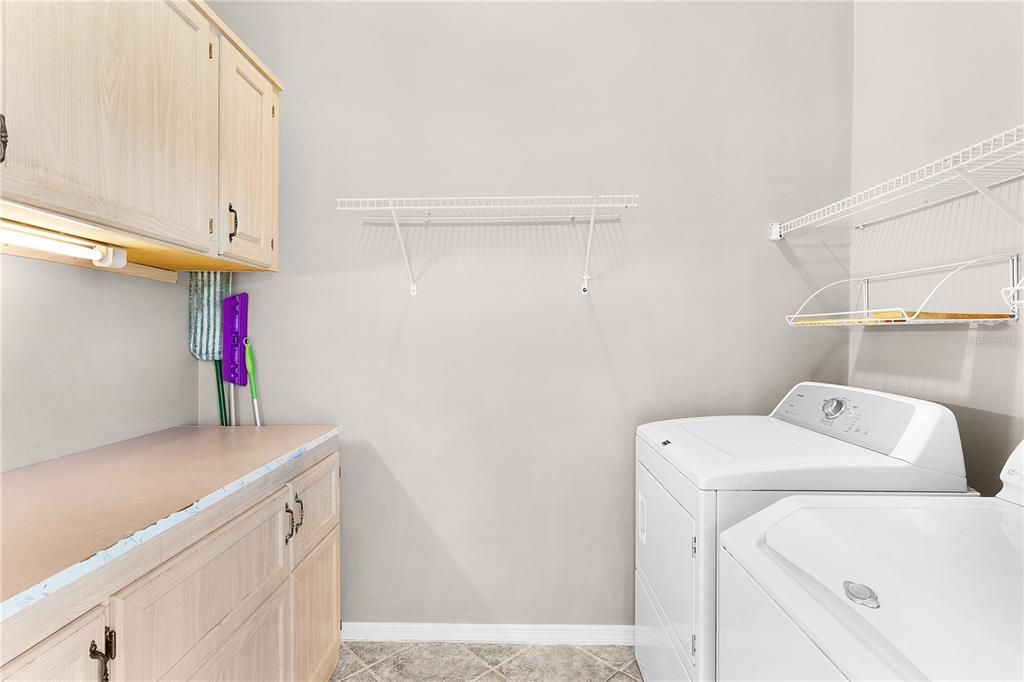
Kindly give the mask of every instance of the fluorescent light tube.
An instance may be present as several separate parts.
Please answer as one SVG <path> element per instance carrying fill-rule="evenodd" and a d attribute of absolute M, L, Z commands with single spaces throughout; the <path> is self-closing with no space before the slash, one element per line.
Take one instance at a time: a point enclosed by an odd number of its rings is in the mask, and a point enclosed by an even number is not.
<path fill-rule="evenodd" d="M 121 268 L 126 264 L 126 252 L 124 248 L 110 245 L 89 242 L 31 227 L 0 220 L 0 243 L 77 259 L 88 260 L 98 267 Z"/>

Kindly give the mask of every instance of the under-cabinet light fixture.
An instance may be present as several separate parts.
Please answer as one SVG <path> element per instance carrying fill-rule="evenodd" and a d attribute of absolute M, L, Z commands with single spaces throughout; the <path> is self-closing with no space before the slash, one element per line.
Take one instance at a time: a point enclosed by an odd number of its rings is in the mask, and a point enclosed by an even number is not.
<path fill-rule="evenodd" d="M 4 244 L 66 257 L 91 261 L 97 267 L 117 269 L 122 268 L 126 265 L 126 250 L 122 247 L 94 242 L 67 235 L 0 219 L 0 244 Z"/>

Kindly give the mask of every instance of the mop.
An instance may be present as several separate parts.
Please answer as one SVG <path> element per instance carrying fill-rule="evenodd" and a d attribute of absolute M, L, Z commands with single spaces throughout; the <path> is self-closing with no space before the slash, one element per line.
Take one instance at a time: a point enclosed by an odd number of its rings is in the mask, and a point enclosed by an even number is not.
<path fill-rule="evenodd" d="M 229 425 L 222 376 L 222 300 L 231 294 L 231 272 L 191 272 L 189 283 L 189 349 L 196 358 L 203 361 L 213 361 L 216 375 L 215 383 L 217 390 L 221 426 Z"/>
<path fill-rule="evenodd" d="M 254 404 L 254 414 L 257 426 L 261 425 L 260 416 L 258 412 L 258 391 L 255 384 L 255 377 L 250 375 L 254 368 L 248 337 L 248 315 L 249 295 L 244 292 L 223 298 L 222 313 L 223 379 L 229 384 L 231 391 L 231 425 L 238 424 L 234 401 L 235 386 L 249 386 Z"/>

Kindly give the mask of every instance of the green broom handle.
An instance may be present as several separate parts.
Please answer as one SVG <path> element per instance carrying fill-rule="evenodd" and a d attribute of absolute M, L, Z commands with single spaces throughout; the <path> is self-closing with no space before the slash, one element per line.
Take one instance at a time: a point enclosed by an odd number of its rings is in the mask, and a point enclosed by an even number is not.
<path fill-rule="evenodd" d="M 216 378 L 215 376 L 215 381 L 217 389 L 220 421 L 221 426 L 228 426 L 227 411 L 222 374 L 222 361 L 218 359 L 214 361 Z"/>

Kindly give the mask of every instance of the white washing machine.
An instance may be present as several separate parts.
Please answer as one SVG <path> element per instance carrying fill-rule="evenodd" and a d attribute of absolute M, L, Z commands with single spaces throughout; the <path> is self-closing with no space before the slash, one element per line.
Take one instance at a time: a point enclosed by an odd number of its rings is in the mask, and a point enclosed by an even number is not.
<path fill-rule="evenodd" d="M 794 387 L 769 416 L 729 416 L 681 419 L 650 423 L 637 428 L 636 465 L 635 649 L 637 659 L 646 682 L 716 679 L 716 612 L 718 533 L 788 495 L 810 491 L 837 493 L 887 492 L 964 494 L 967 490 L 958 427 L 951 411 L 937 404 L 889 394 L 843 386 L 806 382 Z"/>
<path fill-rule="evenodd" d="M 844 497 L 798 496 L 785 499 L 724 532 L 720 571 L 719 678 L 737 680 L 1024 680 L 1024 488 L 1024 442 L 1003 466 L 1003 489 L 996 498 L 916 497 Z"/>

